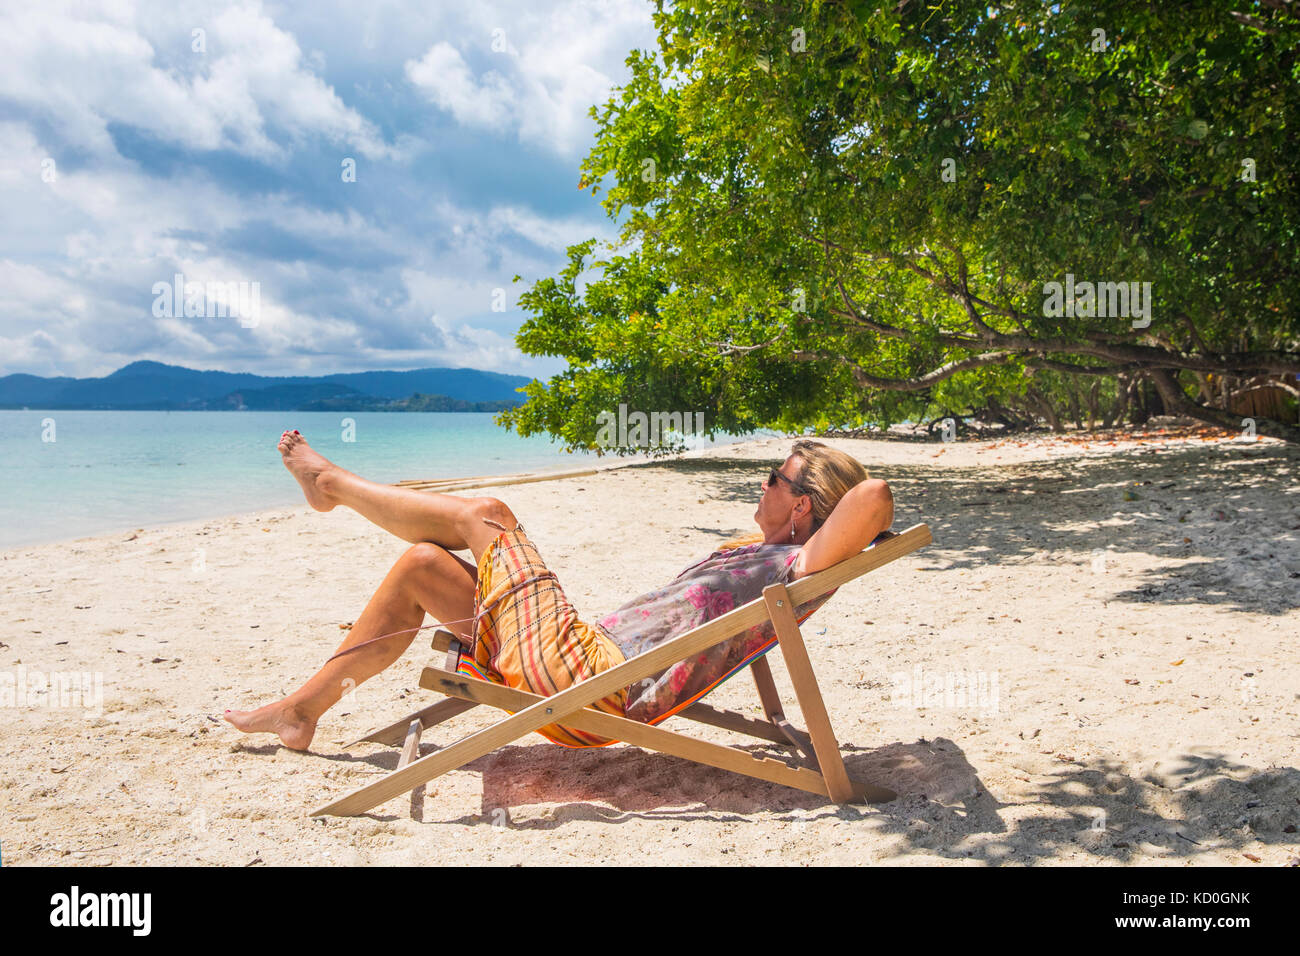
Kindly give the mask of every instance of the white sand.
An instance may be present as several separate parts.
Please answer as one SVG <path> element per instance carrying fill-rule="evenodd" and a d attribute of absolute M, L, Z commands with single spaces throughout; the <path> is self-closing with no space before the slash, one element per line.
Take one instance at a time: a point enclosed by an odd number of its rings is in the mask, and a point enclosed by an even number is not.
<path fill-rule="evenodd" d="M 435 781 L 414 813 L 409 798 L 394 799 L 361 818 L 312 820 L 307 811 L 394 767 L 397 751 L 368 744 L 344 752 L 340 744 L 433 701 L 416 680 L 433 655 L 423 634 L 400 662 L 324 716 L 310 754 L 286 750 L 270 735 L 244 736 L 218 718 L 223 709 L 261 705 L 292 691 L 324 661 L 405 545 L 344 508 L 322 515 L 303 507 L 0 552 L 0 695 L 24 672 L 89 672 L 102 678 L 102 709 L 6 699 L 0 773 L 0 834 L 5 864 L 576 863 L 1059 863 L 1284 865 L 1298 855 L 1300 670 L 1295 652 L 1300 594 L 1300 450 L 1276 443 L 1189 439 L 1086 443 L 1049 440 L 936 444 L 831 439 L 893 485 L 897 530 L 924 520 L 935 544 L 845 587 L 803 626 L 850 773 L 900 790 L 893 804 L 840 807 L 809 794 L 623 746 L 572 752 L 532 736 Z M 584 617 L 591 619 L 664 582 L 733 533 L 748 530 L 765 468 L 786 455 L 789 439 L 712 449 L 683 460 L 490 490 L 513 507 Z M 483 707 L 425 733 L 425 753 L 489 722 Z M 709 701 L 759 715 L 752 681 L 739 674 Z M 984 679 L 984 696 L 935 695 L 931 680 Z M 770 656 L 788 713 L 802 725 L 778 652 Z M 748 746 L 730 733 L 674 719 L 666 726 Z M 922 679 L 914 695 L 896 676 Z"/>

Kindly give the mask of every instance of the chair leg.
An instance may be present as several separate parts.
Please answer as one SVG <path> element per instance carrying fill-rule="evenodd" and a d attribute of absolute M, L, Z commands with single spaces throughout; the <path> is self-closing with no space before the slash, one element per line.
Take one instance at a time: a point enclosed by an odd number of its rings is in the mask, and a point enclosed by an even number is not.
<path fill-rule="evenodd" d="M 815 768 L 819 767 L 808 736 L 793 726 L 784 713 L 768 662 L 766 657 L 759 657 L 752 662 L 750 666 L 767 719 L 778 729 L 787 742 Z"/>
<path fill-rule="evenodd" d="M 363 742 L 372 742 L 392 746 L 409 738 L 409 727 L 411 722 L 418 719 L 422 729 L 427 729 L 476 706 L 475 703 L 450 699 L 444 699 L 382 728 L 377 729 L 362 737 L 345 745 L 345 750 Z M 455 673 L 459 666 L 462 647 L 457 640 L 452 638 L 443 667 L 450 673 Z"/>
<path fill-rule="evenodd" d="M 697 702 L 674 715 L 674 719 L 680 718 L 745 734 L 749 736 L 783 745 L 788 744 L 788 739 L 781 730 L 766 719 L 758 719 L 733 711 Z"/>
<path fill-rule="evenodd" d="M 400 768 L 405 766 L 418 755 L 422 725 L 420 719 L 415 719 L 410 722 L 399 761 L 397 766 Z"/>
<path fill-rule="evenodd" d="M 400 757 L 396 769 L 401 769 L 418 756 L 422 724 L 421 719 L 417 718 L 411 721 L 409 725 Z M 422 783 L 411 790 L 410 798 L 412 819 L 419 820 L 422 815 L 423 799 L 426 785 Z"/>
<path fill-rule="evenodd" d="M 765 588 L 763 594 L 801 710 L 808 727 L 820 770 L 826 782 L 830 798 L 839 804 L 853 800 L 854 789 L 846 770 L 795 616 L 788 592 L 784 585 L 778 582 Z"/>
<path fill-rule="evenodd" d="M 782 708 L 766 657 L 759 657 L 751 663 L 750 668 L 766 715 L 770 721 L 777 717 L 784 717 Z"/>
<path fill-rule="evenodd" d="M 423 729 L 428 729 L 477 706 L 474 702 L 452 699 L 444 699 L 408 715 L 384 727 L 379 728 L 360 738 L 345 745 L 345 750 L 363 742 L 372 742 L 392 747 L 402 743 L 412 721 L 419 719 Z"/>

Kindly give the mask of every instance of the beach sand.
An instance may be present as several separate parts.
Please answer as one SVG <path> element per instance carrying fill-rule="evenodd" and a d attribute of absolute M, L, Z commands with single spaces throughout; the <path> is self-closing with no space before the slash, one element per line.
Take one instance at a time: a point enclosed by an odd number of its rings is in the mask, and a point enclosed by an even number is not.
<path fill-rule="evenodd" d="M 340 745 L 434 701 L 416 682 L 434 655 L 423 631 L 402 659 L 323 717 L 310 753 L 285 750 L 272 735 L 245 736 L 219 718 L 224 709 L 259 706 L 292 691 L 328 657 L 405 544 L 343 508 L 322 515 L 303 506 L 0 552 L 0 679 L 84 672 L 102 678 L 102 713 L 75 700 L 4 700 L 0 833 L 4 864 L 794 864 L 1222 864 L 1251 867 L 1295 864 L 1300 820 L 1300 668 L 1295 653 L 1300 612 L 1300 450 L 1274 441 L 1211 440 L 1187 430 L 1087 441 L 1047 438 L 930 443 L 827 438 L 893 486 L 898 530 L 925 521 L 935 543 L 846 586 L 802 627 L 850 773 L 900 791 L 892 804 L 837 806 L 820 797 L 623 745 L 576 752 L 533 735 L 433 782 L 418 803 L 399 797 L 358 818 L 310 819 L 309 810 L 395 767 L 397 749 Z M 670 579 L 735 533 L 756 530 L 751 520 L 766 467 L 786 457 L 790 438 L 714 448 L 675 460 L 486 490 L 512 507 L 586 620 Z M 482 707 L 425 733 L 423 753 L 486 725 L 496 716 Z M 761 716 L 752 681 L 742 673 L 719 688 L 709 702 Z M 803 727 L 779 652 L 769 655 L 787 713 Z M 725 731 L 675 719 L 665 725 L 757 749 Z"/>

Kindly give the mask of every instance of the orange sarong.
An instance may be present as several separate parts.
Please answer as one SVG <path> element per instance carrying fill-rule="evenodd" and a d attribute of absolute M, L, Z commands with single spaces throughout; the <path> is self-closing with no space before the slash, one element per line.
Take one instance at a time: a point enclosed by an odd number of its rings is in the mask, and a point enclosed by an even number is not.
<path fill-rule="evenodd" d="M 461 668 L 470 674 L 542 696 L 550 696 L 625 661 L 622 652 L 602 629 L 578 620 L 578 615 L 520 524 L 514 531 L 502 531 L 480 557 L 477 573 L 473 646 L 462 655 Z M 556 744 L 572 747 L 603 746 L 617 741 L 553 723 L 537 731 Z M 595 709 L 623 717 L 628 691 L 623 688 L 593 705 Z"/>

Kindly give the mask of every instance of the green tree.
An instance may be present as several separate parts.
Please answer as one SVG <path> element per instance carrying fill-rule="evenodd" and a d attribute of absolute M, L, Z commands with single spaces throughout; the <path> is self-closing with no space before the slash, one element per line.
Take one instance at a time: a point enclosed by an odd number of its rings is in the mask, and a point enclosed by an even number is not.
<path fill-rule="evenodd" d="M 547 430 L 575 447 L 592 447 L 598 414 L 623 402 L 642 409 L 705 409 L 710 429 L 830 427 L 947 413 L 1106 422 L 1155 400 L 1166 410 L 1239 427 L 1226 408 L 1236 392 L 1300 373 L 1295 245 L 1300 198 L 1295 167 L 1300 23 L 1289 3 L 1081 3 L 757 2 L 702 0 L 657 6 L 658 51 L 632 51 L 630 80 L 594 116 L 599 130 L 580 180 L 622 224 L 617 242 L 597 253 L 594 239 L 571 247 L 562 275 L 537 281 L 520 299 L 530 314 L 517 339 L 525 353 L 566 357 L 568 371 L 527 388 L 528 401 L 500 419 L 524 434 Z M 1052 300 L 1050 282 L 1092 284 L 1097 295 Z M 1297 438 L 1297 429 L 1261 421 L 1259 431 Z"/>

